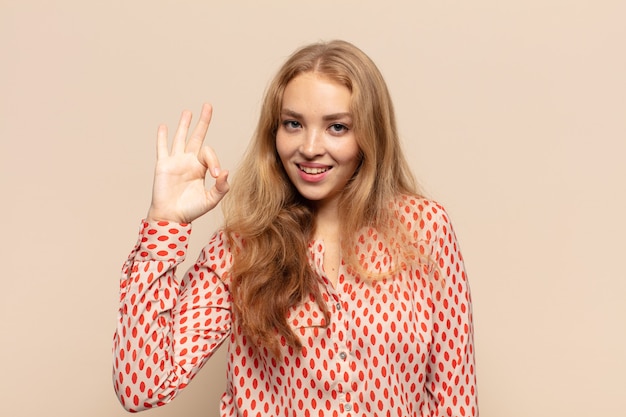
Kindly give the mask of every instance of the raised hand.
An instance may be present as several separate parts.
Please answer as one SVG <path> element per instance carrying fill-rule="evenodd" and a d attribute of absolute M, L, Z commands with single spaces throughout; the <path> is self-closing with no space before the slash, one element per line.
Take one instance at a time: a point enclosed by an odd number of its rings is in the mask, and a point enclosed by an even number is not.
<path fill-rule="evenodd" d="M 188 140 L 187 135 L 191 123 L 192 115 L 190 111 L 184 111 L 181 116 L 178 127 L 173 140 L 171 152 L 168 148 L 168 130 L 166 125 L 159 125 L 157 136 L 157 157 L 151 203 L 147 218 L 149 220 L 164 220 L 182 223 L 189 223 L 215 207 L 230 188 L 227 181 L 228 171 L 220 169 L 220 164 L 213 150 L 203 144 L 212 116 L 212 107 L 208 104 L 203 104 L 199 120 Z M 216 180 L 213 186 L 207 190 L 204 185 L 207 172 Z"/>

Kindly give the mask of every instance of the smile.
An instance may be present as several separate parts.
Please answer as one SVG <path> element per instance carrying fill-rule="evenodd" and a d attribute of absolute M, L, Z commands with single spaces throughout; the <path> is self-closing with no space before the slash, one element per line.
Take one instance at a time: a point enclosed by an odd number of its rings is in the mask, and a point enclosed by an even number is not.
<path fill-rule="evenodd" d="M 326 172 L 331 169 L 328 167 L 323 168 L 317 167 L 307 167 L 299 165 L 298 164 L 298 168 L 303 172 L 307 174 L 314 175 L 320 174 Z"/>

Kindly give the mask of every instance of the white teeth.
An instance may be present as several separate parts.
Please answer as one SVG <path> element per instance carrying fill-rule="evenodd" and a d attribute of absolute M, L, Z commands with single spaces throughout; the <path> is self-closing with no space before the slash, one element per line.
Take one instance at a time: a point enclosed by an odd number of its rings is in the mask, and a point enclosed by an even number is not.
<path fill-rule="evenodd" d="M 299 166 L 299 169 L 308 174 L 313 174 L 311 175 L 319 174 L 325 172 L 329 170 L 329 168 L 317 168 L 309 167 Z"/>

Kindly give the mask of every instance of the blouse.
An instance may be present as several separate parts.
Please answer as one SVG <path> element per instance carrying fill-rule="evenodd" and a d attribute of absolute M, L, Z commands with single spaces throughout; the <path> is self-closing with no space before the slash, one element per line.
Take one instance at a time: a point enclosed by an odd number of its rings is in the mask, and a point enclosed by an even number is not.
<path fill-rule="evenodd" d="M 478 416 L 474 354 L 471 298 L 461 253 L 449 219 L 443 207 L 428 199 L 406 196 L 396 201 L 396 212 L 415 240 L 415 245 L 428 261 L 393 269 L 394 260 L 374 229 L 364 229 L 358 240 L 359 255 L 368 271 L 380 272 L 382 277 L 375 280 L 363 279 L 342 261 L 335 287 L 326 277 L 323 269 L 324 241 L 313 241 L 310 245 L 310 264 L 319 277 L 323 298 L 330 312 L 329 323 L 316 301 L 309 297 L 288 312 L 287 321 L 303 344 L 301 350 L 282 345 L 282 357 L 275 357 L 267 349 L 258 347 L 242 333 L 233 317 L 227 274 L 234 260 L 225 235 L 221 230 L 213 235 L 196 262 L 179 282 L 175 276 L 176 266 L 185 258 L 191 225 L 165 222 L 142 222 L 138 240 L 122 270 L 117 328 L 114 338 L 113 381 L 119 400 L 126 410 L 134 412 L 166 404 L 186 386 L 221 344 L 228 339 L 227 385 L 220 404 L 221 416 Z"/>

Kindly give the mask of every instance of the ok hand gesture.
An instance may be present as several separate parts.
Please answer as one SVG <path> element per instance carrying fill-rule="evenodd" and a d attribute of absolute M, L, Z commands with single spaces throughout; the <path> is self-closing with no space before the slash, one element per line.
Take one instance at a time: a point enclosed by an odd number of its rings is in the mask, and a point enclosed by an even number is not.
<path fill-rule="evenodd" d="M 147 218 L 149 220 L 164 220 L 182 223 L 189 223 L 214 208 L 229 190 L 229 186 L 227 181 L 228 171 L 220 169 L 219 162 L 213 150 L 203 144 L 212 116 L 212 107 L 208 104 L 203 104 L 199 120 L 188 140 L 187 135 L 191 123 L 192 115 L 190 111 L 184 111 L 181 116 L 178 127 L 173 140 L 171 152 L 168 148 L 168 128 L 164 125 L 159 126 L 157 136 L 157 157 L 151 203 Z M 205 179 L 208 172 L 216 181 L 210 189 L 205 189 Z"/>

